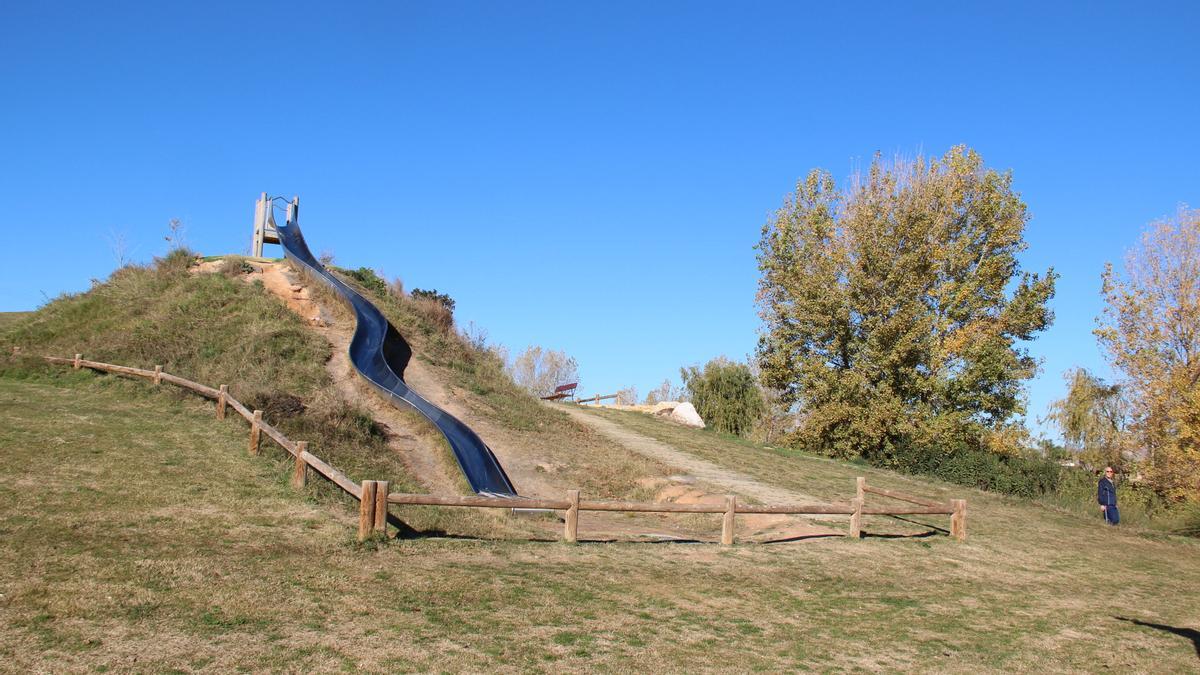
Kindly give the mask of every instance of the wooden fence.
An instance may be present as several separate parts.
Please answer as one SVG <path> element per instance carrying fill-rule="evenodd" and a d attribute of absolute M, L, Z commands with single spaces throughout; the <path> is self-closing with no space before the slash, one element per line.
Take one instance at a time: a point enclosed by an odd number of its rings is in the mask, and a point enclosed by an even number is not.
<path fill-rule="evenodd" d="M 898 492 L 868 486 L 863 476 L 856 479 L 856 495 L 848 505 L 829 504 L 756 505 L 738 503 L 736 495 L 726 495 L 723 505 L 582 500 L 579 490 L 569 490 L 563 500 L 521 497 L 509 498 L 477 496 L 443 496 L 423 494 L 389 493 L 389 481 L 367 480 L 356 483 L 309 451 L 305 441 L 293 441 L 262 419 L 262 410 L 250 410 L 229 394 L 227 385 L 213 388 L 164 372 L 161 365 L 147 370 L 86 360 L 78 353 L 74 358 L 42 357 L 48 362 L 149 379 L 156 385 L 167 382 L 193 391 L 216 402 L 216 419 L 224 419 L 229 407 L 249 422 L 249 453 L 260 453 L 262 434 L 274 441 L 294 458 L 293 487 L 303 488 L 310 468 L 358 500 L 360 505 L 358 538 L 361 542 L 375 533 L 385 535 L 389 505 L 428 505 L 485 508 L 554 510 L 564 512 L 564 541 L 572 543 L 578 541 L 578 516 L 581 511 L 612 512 L 696 513 L 722 514 L 721 545 L 732 546 L 735 539 L 735 519 L 738 514 L 850 515 L 847 537 L 862 537 L 862 518 L 866 515 L 950 515 L 950 535 L 959 540 L 966 539 L 966 499 L 956 499 L 940 502 Z M 866 508 L 865 501 L 867 492 L 914 505 L 886 508 Z"/>

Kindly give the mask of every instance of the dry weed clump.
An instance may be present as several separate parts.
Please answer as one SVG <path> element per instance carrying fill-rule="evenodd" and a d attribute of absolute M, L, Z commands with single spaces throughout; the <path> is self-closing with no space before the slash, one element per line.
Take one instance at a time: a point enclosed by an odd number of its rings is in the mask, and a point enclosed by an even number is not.
<path fill-rule="evenodd" d="M 231 278 L 237 278 L 254 272 L 254 267 L 250 265 L 244 256 L 236 255 L 230 255 L 223 259 L 219 268 L 219 272 L 224 275 Z"/>
<path fill-rule="evenodd" d="M 408 300 L 416 311 L 436 330 L 442 333 L 449 333 L 454 327 L 453 313 L 442 303 L 429 298 L 409 298 Z"/>

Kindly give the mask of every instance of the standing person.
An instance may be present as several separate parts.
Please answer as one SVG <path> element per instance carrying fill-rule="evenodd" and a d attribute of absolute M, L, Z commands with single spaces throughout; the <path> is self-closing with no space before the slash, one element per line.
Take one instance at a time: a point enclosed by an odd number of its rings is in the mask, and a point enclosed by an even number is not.
<path fill-rule="evenodd" d="M 1105 468 L 1104 475 L 1100 480 L 1098 486 L 1098 500 L 1105 520 L 1108 524 L 1116 526 L 1119 522 L 1119 511 L 1117 505 L 1116 491 L 1113 481 L 1114 469 L 1110 466 Z"/>

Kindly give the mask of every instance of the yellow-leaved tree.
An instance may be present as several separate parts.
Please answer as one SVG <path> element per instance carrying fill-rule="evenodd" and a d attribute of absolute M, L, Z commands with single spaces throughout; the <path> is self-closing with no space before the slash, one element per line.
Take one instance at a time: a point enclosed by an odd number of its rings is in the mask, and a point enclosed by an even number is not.
<path fill-rule="evenodd" d="M 1103 274 L 1102 292 L 1106 303 L 1096 334 L 1113 365 L 1123 374 L 1134 416 L 1133 431 L 1146 456 L 1146 474 L 1153 487 L 1163 495 L 1176 500 L 1200 501 L 1200 211 L 1181 208 L 1174 217 L 1151 224 L 1125 259 L 1124 274 L 1117 274 L 1109 263 Z"/>

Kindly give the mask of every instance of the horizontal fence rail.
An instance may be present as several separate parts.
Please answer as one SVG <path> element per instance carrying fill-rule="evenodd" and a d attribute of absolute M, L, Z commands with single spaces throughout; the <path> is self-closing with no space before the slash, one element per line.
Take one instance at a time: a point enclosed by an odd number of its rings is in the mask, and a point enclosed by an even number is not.
<path fill-rule="evenodd" d="M 292 440 L 262 419 L 262 411 L 250 409 L 229 394 L 227 384 L 212 388 L 163 371 L 162 366 L 148 370 L 87 360 L 77 353 L 74 358 L 43 356 L 47 362 L 148 379 L 157 385 L 165 382 L 188 389 L 217 402 L 216 417 L 223 420 L 228 406 L 250 423 L 249 453 L 258 454 L 262 435 L 266 435 L 294 458 L 293 487 L 304 487 L 309 468 L 325 478 L 359 501 L 359 541 L 378 533 L 385 536 L 389 505 L 410 506 L 436 506 L 564 511 L 564 540 L 573 544 L 578 538 L 578 515 L 580 511 L 723 514 L 721 544 L 728 547 L 734 543 L 735 516 L 739 514 L 822 515 L 850 515 L 847 537 L 862 537 L 862 517 L 866 515 L 894 516 L 907 515 L 949 515 L 951 519 L 950 535 L 959 540 L 966 539 L 966 499 L 956 499 L 940 502 L 896 491 L 868 486 L 864 477 L 856 478 L 856 495 L 849 505 L 829 504 L 757 505 L 739 504 L 736 495 L 726 495 L 723 504 L 682 504 L 667 502 L 638 502 L 581 500 L 579 490 L 567 490 L 567 499 L 522 498 L 389 493 L 389 481 L 367 480 L 357 483 L 309 451 L 306 442 Z M 916 506 L 885 508 L 865 508 L 865 496 L 869 493 L 905 502 Z"/>

